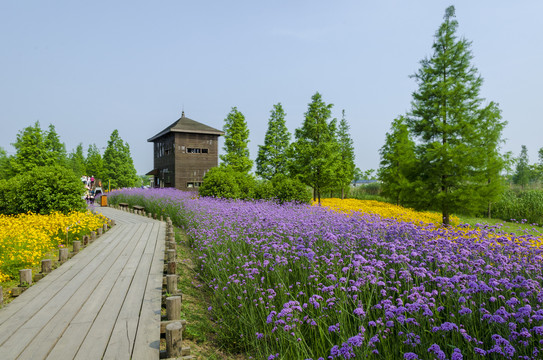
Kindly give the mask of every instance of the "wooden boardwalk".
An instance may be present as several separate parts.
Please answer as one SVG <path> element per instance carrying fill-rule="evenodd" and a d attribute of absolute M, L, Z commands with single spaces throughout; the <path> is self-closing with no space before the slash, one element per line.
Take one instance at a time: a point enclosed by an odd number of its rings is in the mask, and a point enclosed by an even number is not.
<path fill-rule="evenodd" d="M 166 224 L 162 222 L 110 208 L 96 208 L 99 212 L 116 221 L 116 225 L 79 253 L 30 288 L 0 311 L 0 360 L 22 359 L 159 359 L 161 295 L 163 274 Z"/>

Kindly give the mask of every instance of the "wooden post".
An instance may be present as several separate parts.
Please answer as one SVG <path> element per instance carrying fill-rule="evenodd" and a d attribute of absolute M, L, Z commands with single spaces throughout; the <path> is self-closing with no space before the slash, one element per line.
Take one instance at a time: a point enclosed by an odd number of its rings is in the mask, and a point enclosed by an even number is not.
<path fill-rule="evenodd" d="M 168 249 L 167 252 L 167 261 L 170 262 L 175 261 L 176 257 L 176 253 L 175 250 L 171 249 Z"/>
<path fill-rule="evenodd" d="M 90 240 L 91 244 L 95 239 L 96 241 L 96 232 L 94 231 L 91 232 Z"/>
<path fill-rule="evenodd" d="M 155 221 L 157 218 L 157 214 L 155 212 L 154 217 Z"/>
<path fill-rule="evenodd" d="M 97 235 L 100 236 L 101 236 L 103 232 L 103 228 L 98 228 L 97 231 Z"/>
<path fill-rule="evenodd" d="M 179 296 L 171 296 L 166 298 L 166 310 L 167 320 L 180 320 L 181 306 L 181 297 Z"/>
<path fill-rule="evenodd" d="M 21 269 L 20 271 L 19 269 L 20 281 L 20 286 L 24 286 L 26 284 L 31 285 L 32 283 L 32 270 L 30 269 Z"/>
<path fill-rule="evenodd" d="M 172 241 L 168 241 L 166 244 L 168 249 L 171 249 L 176 250 L 177 245 L 176 243 Z"/>
<path fill-rule="evenodd" d="M 50 273 L 52 269 L 52 260 L 50 259 L 43 259 L 41 262 L 41 273 L 44 274 Z"/>
<path fill-rule="evenodd" d="M 78 253 L 80 250 L 81 242 L 79 241 L 73 241 L 73 253 Z"/>
<path fill-rule="evenodd" d="M 168 262 L 167 267 L 167 274 L 170 275 L 176 274 L 177 267 L 177 263 L 174 261 L 170 261 L 172 262 Z"/>
<path fill-rule="evenodd" d="M 110 220 L 109 223 L 110 223 L 110 227 L 112 227 L 116 225 L 115 220 Z"/>
<path fill-rule="evenodd" d="M 165 220 L 163 220 L 163 214 L 162 216 L 161 214 L 160 219 L 161 222 Z"/>
<path fill-rule="evenodd" d="M 177 295 L 178 291 L 177 286 L 178 279 L 177 275 L 171 274 L 173 275 L 166 275 L 167 285 L 167 291 L 169 294 L 173 294 Z"/>
<path fill-rule="evenodd" d="M 103 224 L 103 232 L 106 232 L 108 229 L 108 225 L 107 224 Z"/>
<path fill-rule="evenodd" d="M 0 308 L 2 307 L 3 303 L 3 289 L 1 285 L 0 287 Z"/>
<path fill-rule="evenodd" d="M 68 249 L 66 248 L 60 248 L 59 251 L 59 262 L 63 263 L 63 262 L 67 261 L 68 257 Z"/>
<path fill-rule="evenodd" d="M 176 358 L 181 356 L 182 350 L 182 333 L 183 327 L 181 322 L 176 322 L 166 325 L 166 354 L 167 358 Z"/>

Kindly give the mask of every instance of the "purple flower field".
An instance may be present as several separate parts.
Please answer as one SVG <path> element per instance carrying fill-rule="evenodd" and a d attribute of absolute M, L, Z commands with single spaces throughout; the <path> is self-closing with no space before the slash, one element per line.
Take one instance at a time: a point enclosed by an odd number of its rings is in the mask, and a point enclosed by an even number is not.
<path fill-rule="evenodd" d="M 305 205 L 237 201 L 206 198 L 191 198 L 192 194 L 171 189 L 149 190 L 134 189 L 111 192 L 111 203 L 125 202 L 144 205 L 148 211 L 169 215 L 175 224 L 185 229 L 195 256 L 199 261 L 199 277 L 206 286 L 212 304 L 209 311 L 217 326 L 218 338 L 233 351 L 241 351 L 260 359 L 533 359 L 543 358 L 542 250 L 532 244 L 537 240 L 529 236 L 513 236 L 489 231 L 472 231 L 426 227 L 370 216 L 348 215 Z"/>

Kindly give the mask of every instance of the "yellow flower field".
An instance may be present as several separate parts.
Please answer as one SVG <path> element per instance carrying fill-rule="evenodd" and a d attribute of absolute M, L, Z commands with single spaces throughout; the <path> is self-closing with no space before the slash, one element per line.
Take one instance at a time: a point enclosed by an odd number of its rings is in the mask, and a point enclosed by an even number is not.
<path fill-rule="evenodd" d="M 46 254 L 59 247 L 69 245 L 74 240 L 89 232 L 97 229 L 108 221 L 102 214 L 95 215 L 89 212 L 72 212 L 66 215 L 59 213 L 55 213 L 48 215 L 42 215 L 30 213 L 11 216 L 0 215 L 0 283 L 17 275 L 19 269 L 38 265 Z"/>
<path fill-rule="evenodd" d="M 423 223 L 426 224 L 442 224 L 441 214 L 432 212 L 422 212 L 384 202 L 372 200 L 342 199 L 335 198 L 321 199 L 321 205 L 336 211 L 348 213 L 362 213 L 377 214 L 384 218 L 392 218 L 400 221 L 409 222 L 417 224 Z M 459 222 L 459 219 L 455 216 L 451 216 L 451 223 L 456 226 Z"/>

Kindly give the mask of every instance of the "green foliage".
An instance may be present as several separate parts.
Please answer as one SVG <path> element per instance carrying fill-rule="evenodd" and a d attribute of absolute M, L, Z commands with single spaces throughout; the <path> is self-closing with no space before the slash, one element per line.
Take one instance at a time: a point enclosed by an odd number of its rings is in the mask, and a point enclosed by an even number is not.
<path fill-rule="evenodd" d="M 256 181 L 253 176 L 244 172 L 236 171 L 232 167 L 224 166 L 216 167 L 207 172 L 203 180 L 203 184 L 199 189 L 199 194 L 202 196 L 209 196 L 221 198 L 248 199 L 252 199 L 255 195 Z"/>
<path fill-rule="evenodd" d="M 225 124 L 223 129 L 225 133 L 224 138 L 224 149 L 226 153 L 220 156 L 220 158 L 225 166 L 232 167 L 233 170 L 241 172 L 247 173 L 251 170 L 253 163 L 249 156 L 248 142 L 249 132 L 244 115 L 235 108 L 234 106 L 225 120 Z"/>
<path fill-rule="evenodd" d="M 350 185 L 354 178 L 355 174 L 355 156 L 354 152 L 353 141 L 350 135 L 350 128 L 345 118 L 345 109 L 342 112 L 342 118 L 339 124 L 337 135 L 339 156 L 338 162 L 336 164 L 336 182 L 341 191 L 341 198 L 344 199 L 344 189 Z"/>
<path fill-rule="evenodd" d="M 258 156 L 256 160 L 257 169 L 256 174 L 263 178 L 268 180 L 277 174 L 286 174 L 288 171 L 288 150 L 291 134 L 289 133 L 285 123 L 285 114 L 283 109 L 281 103 L 277 103 L 271 113 L 268 123 L 268 128 L 265 137 L 265 141 L 263 146 L 259 145 Z"/>
<path fill-rule="evenodd" d="M 44 133 L 44 145 L 46 150 L 47 158 L 47 165 L 59 165 L 64 166 L 66 165 L 67 157 L 66 147 L 64 143 L 61 143 L 59 136 L 57 133 L 54 125 L 50 124 L 47 132 Z"/>
<path fill-rule="evenodd" d="M 330 121 L 332 104 L 325 104 L 321 96 L 317 91 L 312 97 L 312 102 L 309 104 L 302 127 L 295 130 L 295 136 L 296 140 L 291 146 L 289 150 L 292 161 L 290 165 L 290 170 L 291 174 L 298 177 L 305 184 L 313 188 L 315 196 L 320 204 L 321 192 L 332 186 L 336 177 L 337 164 L 339 160 L 339 154 L 338 143 L 335 136 L 336 132 L 336 119 Z"/>
<path fill-rule="evenodd" d="M 76 148 L 69 155 L 69 166 L 76 175 L 79 176 L 87 175 L 86 166 L 86 161 L 85 157 L 83 153 L 83 147 L 82 143 L 79 143 Z"/>
<path fill-rule="evenodd" d="M 12 161 L 11 157 L 8 156 L 5 150 L 1 147 L 0 148 L 0 180 L 3 179 L 7 179 L 11 177 L 13 173 L 12 166 L 11 168 Z"/>
<path fill-rule="evenodd" d="M 477 74 L 477 69 L 470 64 L 473 57 L 470 50 L 470 43 L 464 39 L 457 40 L 456 33 L 458 24 L 454 17 L 454 6 L 447 8 L 443 22 L 436 33 L 433 46 L 434 52 L 431 58 L 422 60 L 420 70 L 413 76 L 420 87 L 413 94 L 412 109 L 407 120 L 409 131 L 418 143 L 415 150 L 417 163 L 416 178 L 411 180 L 418 207 L 436 206 L 442 211 L 444 224 L 448 225 L 451 212 L 459 212 L 468 214 L 480 212 L 499 195 L 499 174 L 506 164 L 498 151 L 504 125 L 497 105 L 491 102 L 485 106 L 479 94 L 483 79 Z"/>
<path fill-rule="evenodd" d="M 401 116 L 393 121 L 390 133 L 386 133 L 385 143 L 380 150 L 381 159 L 380 166 L 378 173 L 379 178 L 382 183 L 382 195 L 392 200 L 396 205 L 407 205 L 412 198 L 413 188 L 412 180 L 415 175 L 416 168 L 415 155 L 415 144 L 412 140 L 404 117 Z"/>
<path fill-rule="evenodd" d="M 102 179 L 104 184 L 109 180 L 112 188 L 134 187 L 138 179 L 137 178 L 136 172 L 130 152 L 129 144 L 124 142 L 120 137 L 117 128 L 112 133 L 108 142 L 103 158 L 104 179 Z M 88 174 L 92 176 L 96 174 Z"/>
<path fill-rule="evenodd" d="M 516 170 L 513 176 L 513 183 L 520 186 L 524 188 L 525 186 L 529 184 L 531 176 L 527 148 L 525 145 L 522 145 L 521 152 L 519 156 L 516 160 Z"/>
<path fill-rule="evenodd" d="M 295 178 L 290 178 L 285 175 L 281 174 L 277 174 L 270 180 L 273 197 L 272 198 L 276 199 L 279 203 L 291 202 L 310 203 L 312 198 L 311 193 L 308 189 L 306 185 L 302 183 L 299 179 Z"/>
<path fill-rule="evenodd" d="M 102 157 L 98 148 L 95 144 L 91 144 L 88 148 L 86 157 L 85 162 L 86 175 L 93 176 L 98 179 L 103 179 L 104 175 L 104 165 Z"/>
<path fill-rule="evenodd" d="M 74 173 L 58 165 L 53 166 L 36 167 L 29 171 L 15 176 L 8 180 L 0 180 L 0 213 L 5 214 L 13 214 L 31 212 L 43 214 L 48 214 L 54 211 L 58 211 L 66 213 L 72 210 L 84 210 L 86 206 L 85 202 L 82 198 L 84 191 L 83 186 L 79 178 Z"/>
<path fill-rule="evenodd" d="M 513 219 L 519 221 L 525 220 L 529 223 L 543 224 L 543 190 L 533 190 L 521 191 L 507 190 L 497 202 L 493 204 L 493 217 L 508 221 Z"/>

